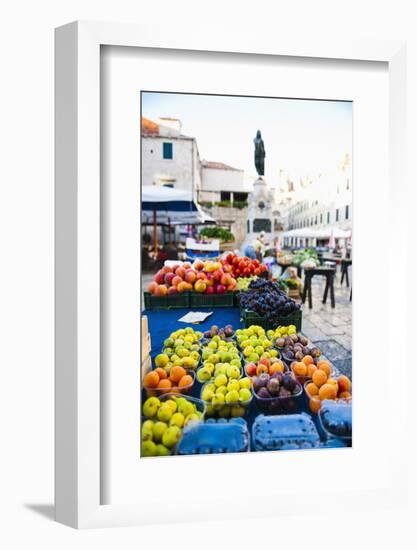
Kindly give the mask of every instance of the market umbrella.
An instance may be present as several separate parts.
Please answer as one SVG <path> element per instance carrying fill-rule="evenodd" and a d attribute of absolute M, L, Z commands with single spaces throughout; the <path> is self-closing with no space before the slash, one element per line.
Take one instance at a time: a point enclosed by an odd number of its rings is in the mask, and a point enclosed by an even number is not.
<path fill-rule="evenodd" d="M 216 224 L 215 220 L 203 212 L 199 205 L 193 200 L 192 193 L 189 191 L 156 185 L 151 186 L 142 186 L 141 209 L 141 223 L 152 222 L 154 227 L 154 250 L 157 250 L 158 243 L 157 224 L 180 225 L 191 225 L 211 223 Z"/>

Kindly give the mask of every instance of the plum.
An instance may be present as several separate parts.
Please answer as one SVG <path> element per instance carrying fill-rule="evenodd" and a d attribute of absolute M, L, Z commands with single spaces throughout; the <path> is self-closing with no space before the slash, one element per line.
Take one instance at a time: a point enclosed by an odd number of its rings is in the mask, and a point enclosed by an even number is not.
<path fill-rule="evenodd" d="M 277 396 L 279 395 L 280 387 L 280 383 L 278 379 L 276 378 L 271 378 L 268 383 L 266 387 L 271 396 Z"/>
<path fill-rule="evenodd" d="M 285 374 L 282 381 L 282 386 L 290 392 L 292 392 L 295 388 L 297 384 L 295 379 L 289 374 Z"/>
<path fill-rule="evenodd" d="M 262 387 L 257 391 L 257 395 L 261 398 L 266 399 L 271 397 L 266 387 Z"/>

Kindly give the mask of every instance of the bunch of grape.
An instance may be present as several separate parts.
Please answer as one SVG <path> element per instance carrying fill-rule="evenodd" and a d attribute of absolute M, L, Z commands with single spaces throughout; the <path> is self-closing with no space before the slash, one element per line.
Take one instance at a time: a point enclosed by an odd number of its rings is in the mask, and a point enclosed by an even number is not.
<path fill-rule="evenodd" d="M 293 300 L 287 297 L 285 293 L 280 290 L 277 283 L 269 280 L 260 278 L 251 282 L 247 290 L 240 295 L 240 303 L 241 307 L 254 312 L 263 317 L 272 323 L 278 323 L 279 318 L 289 315 L 301 307 Z"/>

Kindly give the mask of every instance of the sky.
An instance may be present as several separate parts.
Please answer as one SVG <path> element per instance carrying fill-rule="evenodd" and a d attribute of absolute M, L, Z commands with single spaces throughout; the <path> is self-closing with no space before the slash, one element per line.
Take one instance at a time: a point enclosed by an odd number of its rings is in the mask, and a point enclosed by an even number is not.
<path fill-rule="evenodd" d="M 321 173 L 334 171 L 346 153 L 352 154 L 352 102 L 230 96 L 201 95 L 149 92 L 142 92 L 142 116 L 155 121 L 161 116 L 168 116 L 182 119 L 182 134 L 196 137 L 201 159 L 223 162 L 237 168 L 244 169 L 247 176 L 257 176 L 254 164 L 254 147 L 253 140 L 257 130 L 261 130 L 266 152 L 265 163 L 265 177 L 272 186 L 277 183 L 280 168 L 289 173 L 292 179 L 297 180 L 301 177 L 314 176 Z"/>

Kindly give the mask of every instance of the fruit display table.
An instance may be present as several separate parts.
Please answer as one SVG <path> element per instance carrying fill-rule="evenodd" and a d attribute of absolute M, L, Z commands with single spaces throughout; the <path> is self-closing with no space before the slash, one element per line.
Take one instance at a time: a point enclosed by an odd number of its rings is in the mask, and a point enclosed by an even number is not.
<path fill-rule="evenodd" d="M 145 310 L 142 313 L 148 317 L 149 331 L 151 335 L 152 347 L 151 355 L 153 360 L 162 351 L 165 340 L 169 334 L 188 325 L 177 320 L 189 311 L 188 309 L 176 309 L 163 311 Z M 194 325 L 193 329 L 202 332 L 209 331 L 213 324 L 221 327 L 232 325 L 235 330 L 239 328 L 244 328 L 244 324 L 240 321 L 240 310 L 237 308 L 225 308 L 207 309 L 201 308 L 201 311 L 212 311 L 213 313 L 207 318 L 205 322 Z M 316 427 L 322 441 L 321 448 L 333 448 L 345 446 L 341 439 L 329 438 L 326 434 L 317 416 L 311 413 L 308 404 L 308 400 L 304 398 L 304 391 L 301 397 L 297 400 L 298 410 L 293 412 L 300 413 L 306 413 Z M 247 423 L 250 445 L 250 451 L 255 451 L 251 441 L 252 428 L 255 422 L 262 424 L 262 418 L 263 411 L 260 409 L 256 399 L 252 399 L 247 409 L 244 419 Z M 203 384 L 196 381 L 190 394 L 190 398 L 199 398 Z M 144 389 L 143 400 L 146 400 L 146 394 Z M 285 419 L 279 420 L 285 425 Z"/>

